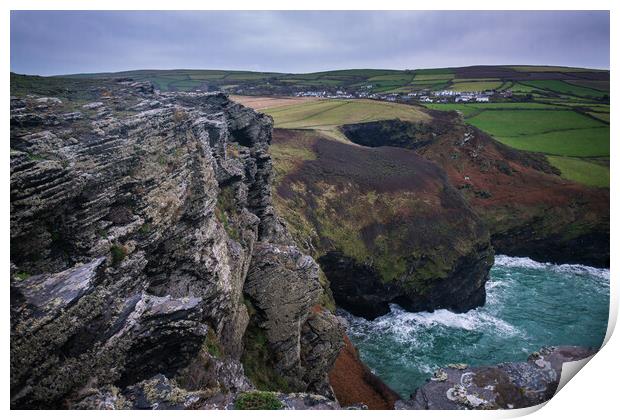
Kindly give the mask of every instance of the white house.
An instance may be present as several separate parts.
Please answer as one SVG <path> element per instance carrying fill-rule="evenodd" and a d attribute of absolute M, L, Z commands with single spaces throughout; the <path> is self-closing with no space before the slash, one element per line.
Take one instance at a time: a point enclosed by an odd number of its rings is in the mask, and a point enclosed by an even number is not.
<path fill-rule="evenodd" d="M 468 94 L 461 94 L 461 95 L 456 97 L 455 100 L 455 102 L 467 102 L 473 99 L 473 96 Z"/>

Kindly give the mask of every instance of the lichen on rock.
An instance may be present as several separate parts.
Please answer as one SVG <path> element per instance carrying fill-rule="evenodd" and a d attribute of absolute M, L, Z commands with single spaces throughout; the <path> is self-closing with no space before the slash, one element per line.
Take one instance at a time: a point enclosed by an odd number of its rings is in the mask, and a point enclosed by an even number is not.
<path fill-rule="evenodd" d="M 562 371 L 563 363 L 587 358 L 595 353 L 594 349 L 570 346 L 560 347 L 546 347 L 532 354 L 526 362 L 518 362 L 502 363 L 495 366 L 472 367 L 462 364 L 458 364 L 441 369 L 425 384 L 416 390 L 409 401 L 396 401 L 395 409 L 506 409 L 530 407 L 547 401 L 556 393 Z"/>

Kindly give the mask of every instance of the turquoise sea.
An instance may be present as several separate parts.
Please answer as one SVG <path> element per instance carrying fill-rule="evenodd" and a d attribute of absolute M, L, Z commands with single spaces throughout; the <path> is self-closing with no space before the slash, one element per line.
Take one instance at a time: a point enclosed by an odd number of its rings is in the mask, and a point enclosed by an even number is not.
<path fill-rule="evenodd" d="M 356 317 L 340 309 L 339 314 L 348 321 L 348 334 L 359 350 L 362 360 L 384 381 L 405 398 L 428 379 L 436 369 L 451 363 L 464 363 L 480 366 L 513 361 L 524 361 L 530 353 L 546 345 L 575 345 L 600 347 L 606 334 L 609 306 L 609 270 L 577 265 L 559 265 L 536 262 L 527 258 L 497 256 L 487 286 L 487 301 L 485 306 L 462 314 L 456 314 L 446 310 L 438 310 L 433 312 L 410 313 L 395 305 L 391 305 L 391 312 L 372 321 Z"/>

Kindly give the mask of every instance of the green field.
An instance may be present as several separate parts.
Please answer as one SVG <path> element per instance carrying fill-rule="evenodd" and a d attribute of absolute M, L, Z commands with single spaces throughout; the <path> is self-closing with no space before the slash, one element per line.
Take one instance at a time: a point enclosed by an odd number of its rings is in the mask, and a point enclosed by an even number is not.
<path fill-rule="evenodd" d="M 590 115 L 594 117 L 604 121 L 608 123 L 610 122 L 610 115 L 607 111 L 607 113 L 603 112 L 588 112 L 588 115 Z"/>
<path fill-rule="evenodd" d="M 559 80 L 535 80 L 533 81 L 522 82 L 523 85 L 530 86 L 536 89 L 552 91 L 556 93 L 572 95 L 573 96 L 600 98 L 607 94 L 602 91 L 575 85 Z"/>
<path fill-rule="evenodd" d="M 458 82 L 451 85 L 449 89 L 459 92 L 477 91 L 481 91 L 498 89 L 504 84 L 500 81 L 469 81 L 467 82 Z"/>
<path fill-rule="evenodd" d="M 531 86 L 521 83 L 514 83 L 514 84 L 511 89 L 514 93 L 525 93 L 523 94 L 531 93 L 535 91 L 540 91 L 540 89 L 533 86 Z"/>
<path fill-rule="evenodd" d="M 368 79 L 369 82 L 380 81 L 389 81 L 401 83 L 408 83 L 412 81 L 413 77 L 412 75 L 394 74 L 387 74 L 389 75 L 385 75 L 375 76 Z"/>
<path fill-rule="evenodd" d="M 416 73 L 414 80 L 415 82 L 424 81 L 434 81 L 438 80 L 447 81 L 451 80 L 454 76 L 454 74 L 450 73 L 425 74 L 421 73 Z"/>
<path fill-rule="evenodd" d="M 469 123 L 495 136 L 503 137 L 508 136 L 512 137 L 551 132 L 552 131 L 578 129 L 600 127 L 609 127 L 600 122 L 588 117 L 569 110 L 554 111 L 548 110 L 488 110 L 475 116 L 468 120 Z"/>
<path fill-rule="evenodd" d="M 609 156 L 609 127 L 598 127 L 600 128 L 576 129 L 564 131 L 556 131 L 539 134 L 534 134 L 523 136 L 494 136 L 501 142 L 518 149 L 545 153 L 551 155 L 557 155 L 573 157 L 594 157 Z"/>
<path fill-rule="evenodd" d="M 560 111 L 548 110 L 488 110 L 471 117 L 467 121 L 471 124 L 487 132 L 505 144 L 519 149 L 546 153 L 554 155 L 588 157 L 609 156 L 609 125 L 573 111 L 564 110 Z"/>
<path fill-rule="evenodd" d="M 592 80 L 575 80 L 571 79 L 566 82 L 575 85 L 582 86 L 599 90 L 609 92 L 610 90 L 610 81 Z"/>
<path fill-rule="evenodd" d="M 609 167 L 590 162 L 586 160 L 576 158 L 553 156 L 548 156 L 550 163 L 560 170 L 563 177 L 591 186 L 609 188 L 610 172 Z"/>

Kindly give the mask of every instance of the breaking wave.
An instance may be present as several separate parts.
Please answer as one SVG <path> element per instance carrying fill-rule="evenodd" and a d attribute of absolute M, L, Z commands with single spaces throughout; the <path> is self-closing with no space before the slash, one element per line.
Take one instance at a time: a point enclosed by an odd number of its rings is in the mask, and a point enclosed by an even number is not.
<path fill-rule="evenodd" d="M 579 275 L 588 275 L 606 280 L 610 279 L 610 269 L 597 268 L 578 264 L 562 264 L 544 263 L 538 262 L 526 257 L 513 257 L 502 255 L 495 255 L 495 266 L 499 267 L 514 268 L 522 268 L 538 270 L 551 270 L 559 273 L 563 273 Z"/>
<path fill-rule="evenodd" d="M 349 323 L 364 324 L 366 329 L 385 334 L 391 334 L 394 338 L 404 341 L 410 340 L 413 333 L 432 328 L 441 328 L 460 329 L 468 331 L 492 330 L 496 332 L 511 335 L 520 332 L 517 328 L 502 320 L 480 310 L 472 310 L 466 313 L 456 313 L 443 309 L 432 312 L 422 312 L 414 313 L 408 312 L 395 304 L 391 304 L 389 313 L 372 321 L 352 315 L 342 310 L 342 313 Z"/>
<path fill-rule="evenodd" d="M 540 263 L 527 258 L 497 255 L 486 286 L 487 298 L 485 306 L 459 314 L 443 309 L 432 312 L 409 313 L 396 304 L 390 305 L 390 312 L 372 321 L 354 316 L 340 309 L 338 313 L 348 321 L 348 335 L 358 348 L 362 358 L 373 371 L 401 395 L 406 396 L 427 380 L 435 369 L 450 363 L 466 363 L 474 365 L 489 365 L 509 361 L 525 360 L 528 354 L 546 345 L 570 345 L 599 346 L 605 336 L 609 304 L 609 270 L 579 265 Z"/>

